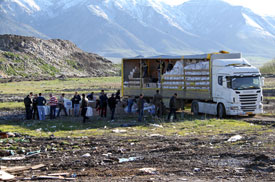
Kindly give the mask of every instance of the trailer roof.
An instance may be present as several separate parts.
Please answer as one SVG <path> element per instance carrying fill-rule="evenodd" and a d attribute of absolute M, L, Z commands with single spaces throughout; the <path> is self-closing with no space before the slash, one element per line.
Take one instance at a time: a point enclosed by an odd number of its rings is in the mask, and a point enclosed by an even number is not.
<path fill-rule="evenodd" d="M 181 56 L 177 55 L 161 55 L 149 57 L 137 56 L 138 57 L 122 58 L 125 60 L 135 60 L 139 59 L 137 60 L 144 59 L 155 59 L 153 60 L 158 59 L 206 59 L 208 58 L 209 60 L 209 55 L 211 54 L 199 54 L 195 55 L 185 55 Z"/>

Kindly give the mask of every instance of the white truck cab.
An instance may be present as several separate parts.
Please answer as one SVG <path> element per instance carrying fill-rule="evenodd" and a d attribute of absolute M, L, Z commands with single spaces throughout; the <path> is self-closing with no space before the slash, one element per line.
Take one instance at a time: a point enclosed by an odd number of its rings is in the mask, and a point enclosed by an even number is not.
<path fill-rule="evenodd" d="M 226 115 L 253 115 L 263 113 L 263 106 L 262 101 L 263 97 L 262 92 L 262 83 L 261 75 L 258 68 L 251 65 L 246 59 L 242 58 L 240 53 L 236 54 L 221 54 L 212 56 L 212 76 L 213 80 L 212 85 L 212 92 L 213 102 L 216 103 L 216 108 L 217 113 L 220 118 L 224 117 Z"/>

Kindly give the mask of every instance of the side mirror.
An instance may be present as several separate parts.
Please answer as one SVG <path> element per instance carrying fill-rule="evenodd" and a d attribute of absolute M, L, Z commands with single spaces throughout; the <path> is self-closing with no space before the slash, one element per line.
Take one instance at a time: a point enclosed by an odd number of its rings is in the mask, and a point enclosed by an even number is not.
<path fill-rule="evenodd" d="M 223 84 L 223 87 L 227 88 L 227 80 L 224 76 L 222 80 L 223 82 L 222 86 Z"/>
<path fill-rule="evenodd" d="M 261 85 L 263 88 L 264 84 L 265 77 L 261 77 Z"/>

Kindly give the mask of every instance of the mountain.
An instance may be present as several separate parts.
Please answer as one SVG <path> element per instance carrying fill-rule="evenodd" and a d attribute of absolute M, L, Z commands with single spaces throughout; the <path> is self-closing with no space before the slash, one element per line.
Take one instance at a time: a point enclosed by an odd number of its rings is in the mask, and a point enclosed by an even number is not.
<path fill-rule="evenodd" d="M 117 74 L 117 71 L 112 62 L 96 54 L 88 53 L 83 51 L 70 41 L 55 39 L 46 40 L 32 37 L 13 35 L 0 35 L 0 75 L 3 77 L 26 77 L 31 78 L 52 77 L 69 76 L 73 77 L 92 76 L 112 76 Z"/>
<path fill-rule="evenodd" d="M 242 52 L 248 56 L 253 56 L 271 58 L 275 57 L 275 17 L 263 17 L 244 7 L 231 5 L 221 0 L 190 0 L 178 6 L 170 6 L 156 0 L 61 0 L 13 0 L 11 1 L 5 0 L 0 3 L 0 34 L 9 33 L 14 33 L 22 35 L 30 35 L 42 38 L 58 38 L 72 41 L 82 49 L 90 52 L 94 52 L 107 57 L 126 57 L 140 55 L 187 54 L 218 51 L 223 49 L 233 52 Z"/>

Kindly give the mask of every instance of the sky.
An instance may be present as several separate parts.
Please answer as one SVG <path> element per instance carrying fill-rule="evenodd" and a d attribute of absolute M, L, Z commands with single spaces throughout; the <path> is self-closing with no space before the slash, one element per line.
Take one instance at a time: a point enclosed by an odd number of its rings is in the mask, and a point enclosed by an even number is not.
<path fill-rule="evenodd" d="M 245 7 L 249 8 L 256 13 L 262 15 L 268 15 L 275 16 L 275 0 L 223 0 L 233 5 L 241 5 Z M 158 0 L 161 1 L 168 3 L 166 4 L 176 5 L 180 4 L 189 0 Z"/>

